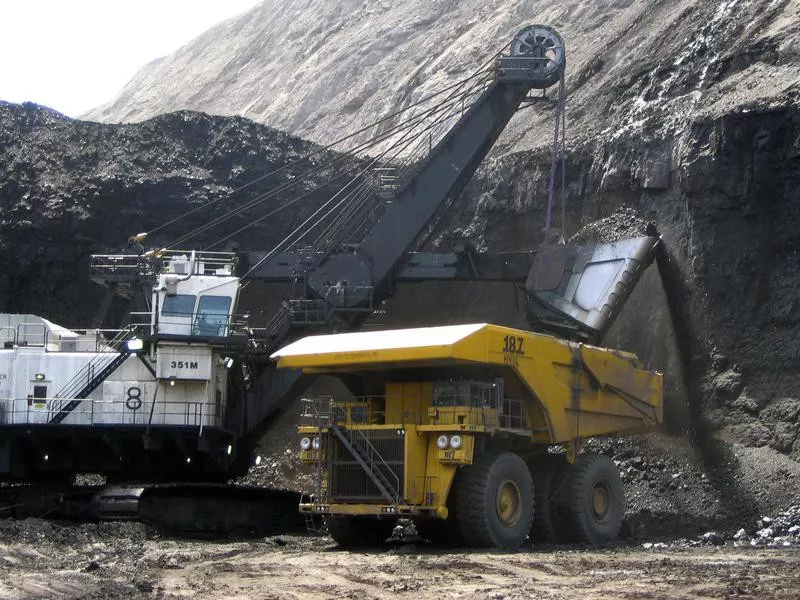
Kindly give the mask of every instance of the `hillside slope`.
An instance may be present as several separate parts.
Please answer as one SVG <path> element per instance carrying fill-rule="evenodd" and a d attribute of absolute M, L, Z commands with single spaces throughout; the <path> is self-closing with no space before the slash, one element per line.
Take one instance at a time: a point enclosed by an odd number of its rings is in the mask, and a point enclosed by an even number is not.
<path fill-rule="evenodd" d="M 188 108 L 213 114 L 243 116 L 324 144 L 467 75 L 505 45 L 521 27 L 536 21 L 554 25 L 567 41 L 570 137 L 572 144 L 629 130 L 676 130 L 700 114 L 718 115 L 750 105 L 786 104 L 798 98 L 800 75 L 800 0 L 540 0 L 402 0 L 266 0 L 246 14 L 216 26 L 174 53 L 144 67 L 113 101 L 88 113 L 85 118 L 107 122 L 139 121 L 165 112 Z M 551 135 L 548 115 L 529 112 L 514 119 L 499 149 L 520 150 L 545 144 Z"/>

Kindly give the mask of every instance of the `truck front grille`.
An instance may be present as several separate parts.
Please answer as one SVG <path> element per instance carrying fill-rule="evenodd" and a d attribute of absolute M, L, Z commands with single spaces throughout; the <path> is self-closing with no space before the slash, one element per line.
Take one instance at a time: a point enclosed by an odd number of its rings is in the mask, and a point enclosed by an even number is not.
<path fill-rule="evenodd" d="M 368 474 L 344 444 L 335 436 L 328 436 L 332 443 L 329 493 L 331 501 L 377 501 L 386 500 Z M 404 462 L 404 432 L 394 430 L 363 430 L 352 435 L 353 443 L 363 443 L 362 433 L 384 461 L 374 460 L 369 467 L 381 473 L 396 487 L 400 497 L 403 498 Z"/>

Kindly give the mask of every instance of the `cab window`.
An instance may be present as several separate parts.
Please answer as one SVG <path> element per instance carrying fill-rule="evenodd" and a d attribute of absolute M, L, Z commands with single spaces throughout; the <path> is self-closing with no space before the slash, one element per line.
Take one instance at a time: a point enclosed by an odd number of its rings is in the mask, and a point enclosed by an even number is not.
<path fill-rule="evenodd" d="M 196 296 L 187 294 L 180 294 L 172 296 L 166 296 L 163 303 L 161 314 L 165 316 L 191 316 L 194 312 L 195 301 Z"/>
<path fill-rule="evenodd" d="M 228 315 L 232 301 L 231 297 L 223 296 L 206 295 L 200 297 L 193 335 L 214 336 L 225 336 L 228 322 Z"/>

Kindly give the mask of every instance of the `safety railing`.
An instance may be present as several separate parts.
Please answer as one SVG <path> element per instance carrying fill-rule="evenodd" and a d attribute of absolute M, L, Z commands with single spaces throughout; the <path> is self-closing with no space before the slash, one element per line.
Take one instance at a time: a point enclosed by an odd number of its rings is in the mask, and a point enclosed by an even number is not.
<path fill-rule="evenodd" d="M 122 282 L 148 279 L 154 277 L 159 272 L 159 265 L 155 261 L 140 255 L 112 255 L 99 254 L 90 256 L 90 276 L 93 280 L 103 282 Z"/>
<path fill-rule="evenodd" d="M 301 398 L 301 415 L 306 425 L 322 428 L 326 427 L 333 423 L 350 426 L 369 425 L 389 425 L 401 427 L 408 425 L 418 425 L 422 423 L 422 413 L 416 410 L 399 410 L 395 413 L 386 410 L 386 396 L 381 395 L 358 396 L 344 401 L 335 399 L 331 396 L 317 396 Z"/>
<path fill-rule="evenodd" d="M 109 346 L 113 344 L 113 340 L 122 332 L 141 334 L 146 333 L 146 329 L 135 323 L 124 329 L 71 329 L 68 334 L 50 331 L 44 323 L 21 323 L 17 325 L 0 328 L 0 347 L 8 349 L 18 346 L 25 347 L 44 348 L 49 351 L 56 352 L 79 352 L 92 353 L 109 351 Z M 146 324 L 149 328 L 149 313 L 142 313 L 148 316 Z"/>
<path fill-rule="evenodd" d="M 48 340 L 48 328 L 42 323 L 19 323 L 16 327 L 16 342 L 18 346 L 46 347 Z"/>
<path fill-rule="evenodd" d="M 329 304 L 323 300 L 309 299 L 292 299 L 287 302 L 287 306 L 291 319 L 291 323 L 299 325 L 317 325 L 327 323 L 329 316 Z"/>
<path fill-rule="evenodd" d="M 135 390 L 126 397 L 116 400 L 103 400 L 81 399 L 80 404 L 69 413 L 68 418 L 56 425 L 83 426 L 128 425 L 168 426 L 193 427 L 201 431 L 207 427 L 223 427 L 225 422 L 225 406 L 212 402 L 163 401 L 158 399 L 153 406 L 153 398 L 144 398 L 141 387 L 133 386 L 129 390 Z M 0 398 L 0 425 L 53 425 L 52 418 L 59 413 L 57 407 L 65 399 L 50 397 L 46 398 Z"/>
<path fill-rule="evenodd" d="M 172 272 L 182 275 L 188 275 L 191 263 L 191 273 L 197 275 L 231 275 L 235 270 L 237 259 L 236 252 L 219 252 L 163 249 L 139 254 L 99 254 L 90 256 L 90 273 L 93 280 L 104 282 L 119 282 L 151 279 L 163 272 Z"/>
<path fill-rule="evenodd" d="M 114 338 L 108 342 L 96 356 L 73 376 L 56 394 L 51 407 L 55 415 L 61 413 L 67 406 L 76 401 L 82 401 L 96 386 L 92 387 L 96 380 L 104 375 L 114 365 L 123 359 L 124 343 L 133 336 L 132 328 L 125 328 L 118 331 Z M 72 406 L 70 412 L 76 410 Z"/>
<path fill-rule="evenodd" d="M 237 261 L 237 257 L 236 253 L 230 252 L 218 252 L 198 250 L 194 251 L 178 250 L 162 250 L 158 256 L 162 263 L 162 269 L 167 270 L 170 264 L 190 259 L 194 254 L 194 270 L 193 274 L 200 275 L 212 275 L 219 274 L 218 271 L 228 272 L 228 274 L 233 271 Z"/>
<path fill-rule="evenodd" d="M 305 397 L 300 399 L 301 407 L 301 418 L 305 420 L 305 424 L 311 426 L 319 428 L 327 427 L 336 415 L 333 403 L 334 401 L 332 396 L 317 396 L 313 397 Z"/>
<path fill-rule="evenodd" d="M 503 387 L 500 381 L 491 383 L 480 381 L 465 380 L 452 382 L 438 382 L 434 384 L 433 393 L 433 407 L 459 406 L 498 408 L 500 400 L 503 394 Z"/>
<path fill-rule="evenodd" d="M 202 311 L 183 314 L 160 315 L 156 327 L 156 333 L 161 333 L 175 335 L 205 337 L 219 337 L 244 336 L 249 333 L 247 326 L 247 315 L 231 315 L 220 313 L 211 313 Z M 150 313 L 139 313 L 146 322 L 146 327 L 150 328 Z"/>

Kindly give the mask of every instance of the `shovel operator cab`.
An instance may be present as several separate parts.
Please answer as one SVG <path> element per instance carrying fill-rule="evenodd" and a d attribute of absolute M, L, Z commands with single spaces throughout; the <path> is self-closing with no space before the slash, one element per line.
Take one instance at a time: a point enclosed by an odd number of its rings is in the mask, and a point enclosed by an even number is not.
<path fill-rule="evenodd" d="M 229 406 L 229 370 L 233 360 L 246 346 L 247 332 L 234 315 L 240 280 L 232 274 L 235 256 L 230 253 L 163 251 L 149 256 L 101 255 L 93 257 L 93 276 L 109 282 L 126 282 L 134 271 L 146 281 L 152 294 L 149 311 L 131 314 L 131 322 L 120 330 L 69 330 L 32 315 L 0 315 L 0 479 L 43 481 L 68 478 L 80 472 L 100 473 L 114 479 L 121 476 L 163 480 L 188 471 L 196 479 L 216 477 L 228 467 L 237 442 L 224 423 Z"/>
<path fill-rule="evenodd" d="M 618 536 L 624 509 L 623 487 L 615 464 L 604 455 L 578 452 L 586 438 L 639 432 L 662 421 L 662 375 L 644 369 L 635 355 L 490 324 L 489 323 L 308 337 L 289 345 L 273 355 L 280 367 L 302 368 L 305 373 L 337 376 L 352 394 L 304 400 L 307 423 L 301 426 L 301 461 L 316 466 L 317 488 L 310 502 L 301 503 L 301 511 L 324 515 L 332 537 L 343 546 L 375 545 L 387 539 L 398 517 L 412 517 L 421 535 L 434 541 L 460 542 L 476 546 L 518 547 L 530 533 L 534 540 L 576 540 L 599 544 Z M 551 447 L 565 445 L 567 453 L 550 453 Z"/>

